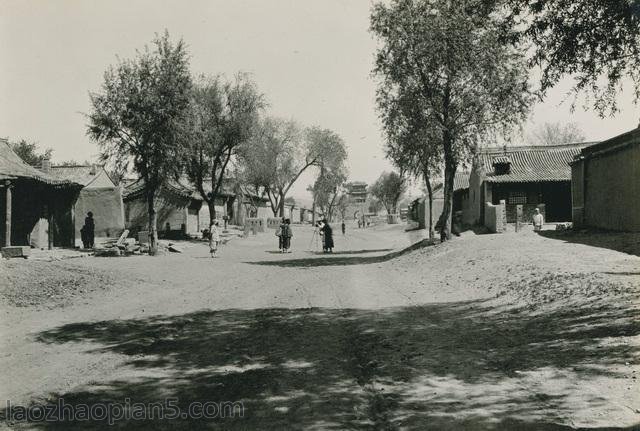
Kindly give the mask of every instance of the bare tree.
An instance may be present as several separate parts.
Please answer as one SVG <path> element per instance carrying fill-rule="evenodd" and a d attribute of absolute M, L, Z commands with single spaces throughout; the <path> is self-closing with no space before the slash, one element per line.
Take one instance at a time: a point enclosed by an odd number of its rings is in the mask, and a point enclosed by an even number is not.
<path fill-rule="evenodd" d="M 329 221 L 332 221 L 334 212 L 340 195 L 343 191 L 343 186 L 346 181 L 348 174 L 346 166 L 347 153 L 345 144 L 341 137 L 331 130 L 314 127 L 307 130 L 307 139 L 311 148 L 318 152 L 319 155 L 315 165 L 318 167 L 318 174 L 312 188 L 314 203 L 318 206 Z"/>
<path fill-rule="evenodd" d="M 553 123 L 546 122 L 533 131 L 527 140 L 532 145 L 546 145 L 544 146 L 585 142 L 585 138 L 584 134 L 577 124 L 573 123 L 568 123 L 564 124 L 559 122 Z"/>
<path fill-rule="evenodd" d="M 314 128 L 303 130 L 295 121 L 268 117 L 259 122 L 257 129 L 249 144 L 242 149 L 240 157 L 246 177 L 251 184 L 259 184 L 269 200 L 274 216 L 284 216 L 284 202 L 288 192 L 305 170 L 312 166 L 322 166 L 329 154 L 335 154 L 340 145 L 344 145 L 340 139 L 336 139 L 320 129 Z"/>

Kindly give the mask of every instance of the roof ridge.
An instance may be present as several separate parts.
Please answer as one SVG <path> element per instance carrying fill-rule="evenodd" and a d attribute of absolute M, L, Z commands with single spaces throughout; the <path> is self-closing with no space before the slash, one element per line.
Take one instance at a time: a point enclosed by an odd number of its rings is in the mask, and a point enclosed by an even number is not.
<path fill-rule="evenodd" d="M 564 149 L 572 149 L 592 145 L 600 141 L 585 141 L 582 142 L 562 144 L 546 145 L 524 145 L 501 147 L 486 147 L 479 150 L 478 154 L 492 155 L 499 154 L 503 154 L 512 152 L 531 151 L 557 150 Z"/>
<path fill-rule="evenodd" d="M 79 184 L 72 181 L 60 180 L 51 175 L 36 168 L 28 164 L 17 155 L 11 146 L 8 140 L 0 140 L 0 172 L 5 176 L 29 178 L 52 185 L 69 185 L 73 186 Z"/>
<path fill-rule="evenodd" d="M 104 168 L 105 164 L 92 164 L 88 165 L 82 164 L 78 164 L 80 165 L 52 165 L 49 167 L 54 168 L 91 168 L 95 166 L 96 167 Z"/>

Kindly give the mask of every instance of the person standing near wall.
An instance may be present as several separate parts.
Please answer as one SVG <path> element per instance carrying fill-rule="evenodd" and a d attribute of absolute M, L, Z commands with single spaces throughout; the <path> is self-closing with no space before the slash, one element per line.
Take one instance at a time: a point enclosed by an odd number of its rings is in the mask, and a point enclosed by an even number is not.
<path fill-rule="evenodd" d="M 542 230 L 542 227 L 544 223 L 544 217 L 540 212 L 539 208 L 535 208 L 534 214 L 532 218 L 533 222 L 534 231 L 538 232 Z"/>
<path fill-rule="evenodd" d="M 84 225 L 81 229 L 81 239 L 83 244 L 83 248 L 88 249 L 94 247 L 95 235 L 95 222 L 93 216 L 93 212 L 89 211 L 85 219 Z"/>

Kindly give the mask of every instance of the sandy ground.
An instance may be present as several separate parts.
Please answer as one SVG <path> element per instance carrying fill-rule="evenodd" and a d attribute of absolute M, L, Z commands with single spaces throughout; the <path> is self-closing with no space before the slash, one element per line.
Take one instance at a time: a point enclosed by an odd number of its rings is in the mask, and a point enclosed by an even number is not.
<path fill-rule="evenodd" d="M 243 418 L 148 420 L 120 419 L 114 426 L 126 429 L 505 429 L 637 428 L 640 423 L 639 349 L 640 345 L 640 257 L 615 250 L 617 242 L 606 237 L 593 244 L 587 237 L 533 232 L 481 235 L 468 232 L 451 242 L 402 253 L 402 249 L 422 238 L 423 232 L 404 233 L 395 225 L 362 230 L 349 228 L 346 237 L 336 232 L 336 254 L 320 254 L 311 228 L 296 227 L 292 254 L 278 254 L 276 237 L 271 232 L 233 241 L 221 248 L 219 259 L 210 259 L 205 243 L 183 242 L 184 253 L 156 257 L 98 258 L 90 257 L 57 261 L 5 261 L 0 264 L 0 370 L 0 397 L 15 405 L 70 405 L 131 402 L 152 403 L 176 396 L 182 409 L 194 401 L 241 401 L 245 407 Z M 1 426 L 19 429 L 111 429 L 106 421 L 58 422 L 7 420 L 15 412 L 0 405 Z"/>

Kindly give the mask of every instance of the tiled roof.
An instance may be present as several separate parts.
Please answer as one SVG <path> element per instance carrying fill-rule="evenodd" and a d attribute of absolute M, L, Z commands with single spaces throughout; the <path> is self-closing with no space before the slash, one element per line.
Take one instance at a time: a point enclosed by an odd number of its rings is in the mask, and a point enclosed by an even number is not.
<path fill-rule="evenodd" d="M 454 191 L 456 191 L 469 188 L 469 177 L 470 173 L 468 172 L 456 172 L 454 179 Z"/>
<path fill-rule="evenodd" d="M 187 201 L 191 199 L 192 191 L 174 181 L 170 181 L 161 188 L 161 192 L 166 196 L 170 196 L 180 200 Z M 129 183 L 124 187 L 123 194 L 123 199 L 132 199 L 142 195 L 144 192 L 144 182 L 140 179 Z"/>
<path fill-rule="evenodd" d="M 504 164 L 511 163 L 511 161 L 509 157 L 507 156 L 498 156 L 493 158 L 493 165 L 498 164 Z"/>
<path fill-rule="evenodd" d="M 52 166 L 49 172 L 49 175 L 60 180 L 69 180 L 80 184 L 86 187 L 95 181 L 104 170 L 104 166 L 79 165 L 77 166 Z"/>
<path fill-rule="evenodd" d="M 491 149 L 482 151 L 478 155 L 480 166 L 485 175 L 485 181 L 495 183 L 520 182 L 565 181 L 571 180 L 571 169 L 569 165 L 573 158 L 580 153 L 581 149 L 590 143 L 574 144 L 551 146 L 509 147 L 505 149 Z M 499 175 L 495 174 L 494 163 L 502 163 L 506 157 L 510 163 L 510 169 L 509 173 Z"/>
<path fill-rule="evenodd" d="M 191 186 L 185 184 L 181 181 L 172 180 L 163 187 L 163 191 L 183 199 L 203 200 L 200 193 Z M 131 182 L 125 186 L 123 196 L 125 198 L 131 199 L 140 195 L 144 192 L 144 182 L 140 180 Z M 223 184 L 222 189 L 219 193 L 219 196 L 226 197 L 233 197 L 235 194 L 231 187 Z M 211 186 L 210 182 L 205 182 L 203 185 L 204 191 L 208 193 L 211 191 Z M 255 194 L 245 190 L 245 194 L 258 198 Z"/>
<path fill-rule="evenodd" d="M 47 184 L 57 186 L 78 186 L 74 181 L 58 179 L 35 168 L 24 162 L 11 148 L 6 140 L 0 140 L 0 178 L 6 179 L 19 178 L 26 178 L 38 181 Z"/>
<path fill-rule="evenodd" d="M 469 187 L 469 172 L 456 172 L 454 179 L 454 192 L 461 190 L 468 189 Z M 433 197 L 437 199 L 442 199 L 444 196 L 444 192 L 443 181 L 444 180 L 440 179 L 433 182 L 432 187 L 433 193 Z"/>

